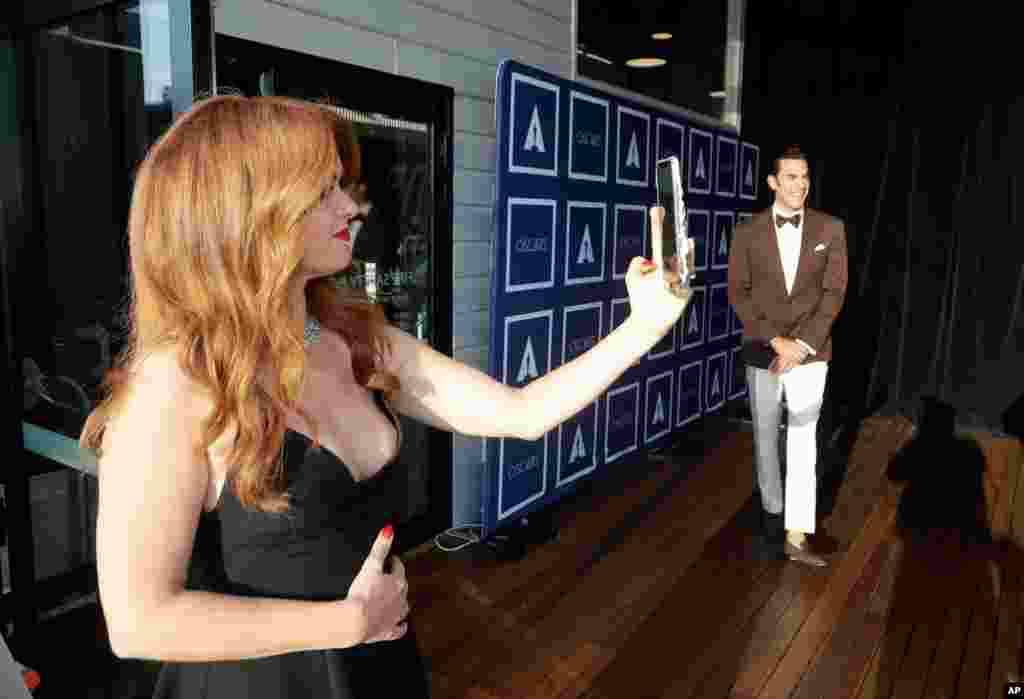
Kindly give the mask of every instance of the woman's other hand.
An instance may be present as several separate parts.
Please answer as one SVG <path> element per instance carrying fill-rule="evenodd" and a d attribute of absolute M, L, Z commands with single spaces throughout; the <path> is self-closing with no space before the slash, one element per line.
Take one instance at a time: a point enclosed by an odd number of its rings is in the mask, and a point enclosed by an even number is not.
<path fill-rule="evenodd" d="M 366 643 L 397 640 L 405 634 L 408 627 L 406 619 L 410 611 L 407 594 L 408 588 L 404 566 L 398 556 L 391 556 L 391 572 L 383 571 L 394 539 L 390 524 L 379 533 L 362 567 L 349 588 L 348 599 L 362 601 L 365 611 L 367 624 L 365 638 Z"/>

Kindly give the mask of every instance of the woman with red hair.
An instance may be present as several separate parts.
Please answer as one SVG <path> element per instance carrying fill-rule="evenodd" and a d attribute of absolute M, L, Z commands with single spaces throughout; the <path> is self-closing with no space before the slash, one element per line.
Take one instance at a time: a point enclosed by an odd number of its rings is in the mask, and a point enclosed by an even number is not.
<path fill-rule="evenodd" d="M 97 549 L 99 591 L 113 649 L 118 656 L 163 660 L 156 697 L 427 697 L 429 684 L 408 627 L 407 583 L 400 559 L 389 555 L 392 533 L 386 519 L 401 496 L 394 463 L 400 437 L 395 412 L 465 435 L 536 439 L 589 404 L 669 330 L 687 303 L 669 294 L 641 258 L 634 260 L 626 279 L 633 311 L 624 323 L 584 355 L 519 389 L 504 385 L 388 325 L 376 305 L 338 295 L 327 278 L 349 266 L 353 250 L 347 224 L 359 211 L 349 189 L 359 178 L 359 150 L 346 123 L 324 106 L 284 98 L 219 96 L 195 104 L 153 145 L 137 173 L 129 218 L 131 294 L 126 348 L 108 379 L 105 399 L 87 420 L 80 443 L 96 451 L 100 468 Z"/>

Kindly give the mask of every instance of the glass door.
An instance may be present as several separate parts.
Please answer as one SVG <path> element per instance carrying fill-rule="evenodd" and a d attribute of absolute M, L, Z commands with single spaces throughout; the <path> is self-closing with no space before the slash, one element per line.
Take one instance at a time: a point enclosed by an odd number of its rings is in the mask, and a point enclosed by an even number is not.
<path fill-rule="evenodd" d="M 95 462 L 77 448 L 77 440 L 86 416 L 97 401 L 101 379 L 122 346 L 122 314 L 127 290 L 127 220 L 134 173 L 150 145 L 197 94 L 212 91 L 212 26 L 209 0 L 41 1 L 23 3 L 23 23 L 13 29 L 11 52 L 13 75 L 5 96 L 13 99 L 20 184 L 0 179 L 4 200 L 12 202 L 17 214 L 0 221 L 4 331 L 10 383 L 20 388 L 6 397 L 4 437 L 10 457 L 2 473 L 9 534 L 3 552 L 4 596 L 16 634 L 70 608 L 95 602 Z"/>
<path fill-rule="evenodd" d="M 333 279 L 337 287 L 380 304 L 389 321 L 445 354 L 451 355 L 452 242 L 451 167 L 453 92 L 450 88 L 218 34 L 216 38 L 219 92 L 239 92 L 247 96 L 280 95 L 330 105 L 351 123 L 361 150 L 362 174 L 356 188 L 371 205 L 370 212 L 354 231 L 353 266 Z M 397 527 L 399 548 L 405 549 L 423 542 L 451 526 L 451 435 L 402 417 L 401 473 L 407 474 L 404 508 L 391 516 Z"/>

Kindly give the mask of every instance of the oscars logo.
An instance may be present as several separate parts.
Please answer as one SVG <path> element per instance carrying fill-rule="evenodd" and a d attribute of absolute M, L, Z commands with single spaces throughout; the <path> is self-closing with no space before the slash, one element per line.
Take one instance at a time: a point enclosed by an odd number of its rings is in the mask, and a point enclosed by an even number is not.
<path fill-rule="evenodd" d="M 539 377 L 535 355 L 531 338 L 527 338 L 522 360 L 517 375 L 516 382 L 522 384 L 528 381 Z"/>
<path fill-rule="evenodd" d="M 569 460 L 570 465 L 581 459 L 585 459 L 587 456 L 583 436 L 582 426 L 577 424 Z"/>
<path fill-rule="evenodd" d="M 525 151 L 535 151 L 541 153 L 546 153 L 546 149 L 538 110 L 537 106 L 534 106 L 523 149 Z"/>

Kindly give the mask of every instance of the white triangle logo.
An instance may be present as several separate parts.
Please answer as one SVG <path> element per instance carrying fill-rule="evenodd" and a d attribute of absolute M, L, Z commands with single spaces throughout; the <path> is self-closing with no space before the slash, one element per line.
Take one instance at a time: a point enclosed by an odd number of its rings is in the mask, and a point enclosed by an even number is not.
<path fill-rule="evenodd" d="M 524 352 L 523 357 L 518 373 L 516 381 L 520 384 L 529 378 L 537 378 L 539 374 L 536 363 L 534 350 L 532 344 L 532 339 L 528 338 Z"/>
<path fill-rule="evenodd" d="M 722 234 L 720 238 L 720 244 L 718 253 L 721 257 L 725 257 L 728 253 L 726 231 L 727 230 L 723 229 Z"/>
<path fill-rule="evenodd" d="M 753 183 L 752 164 L 748 161 L 744 182 L 745 187 L 752 187 Z"/>
<path fill-rule="evenodd" d="M 589 225 L 586 225 L 584 231 L 582 240 L 577 257 L 577 264 L 593 263 L 595 260 L 592 242 L 589 229 Z"/>
<path fill-rule="evenodd" d="M 573 442 L 569 462 L 571 464 L 580 459 L 586 458 L 586 453 L 584 439 L 581 426 L 577 425 L 576 433 Z"/>
<path fill-rule="evenodd" d="M 702 151 L 698 150 L 698 158 L 696 170 L 696 178 L 701 179 L 706 179 L 706 171 L 704 163 L 703 155 Z"/>
<path fill-rule="evenodd" d="M 542 153 L 546 153 L 546 149 L 538 110 L 538 108 L 535 104 L 532 114 L 525 141 L 524 148 L 525 151 L 536 151 Z"/>
<path fill-rule="evenodd" d="M 626 166 L 629 167 L 631 166 L 639 169 L 641 167 L 639 151 L 635 132 L 632 133 L 631 139 L 626 161 Z"/>
<path fill-rule="evenodd" d="M 719 395 L 721 391 L 720 381 L 720 377 L 718 371 L 714 375 L 712 385 L 712 395 L 715 396 Z"/>
<path fill-rule="evenodd" d="M 695 334 L 699 333 L 698 313 L 695 309 L 690 315 L 690 326 L 689 324 L 688 334 Z"/>
<path fill-rule="evenodd" d="M 665 423 L 665 414 L 662 395 L 658 394 L 657 402 L 655 408 L 652 424 Z"/>

